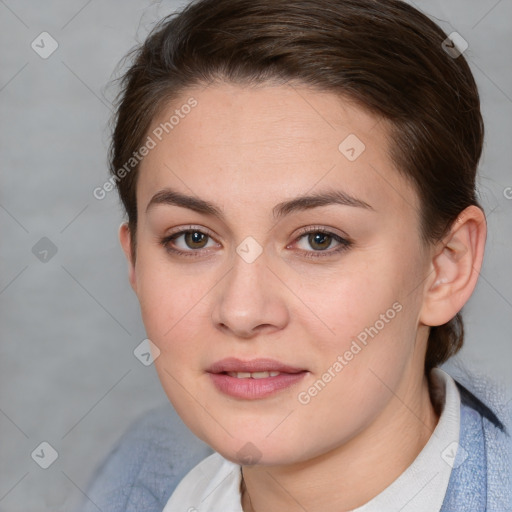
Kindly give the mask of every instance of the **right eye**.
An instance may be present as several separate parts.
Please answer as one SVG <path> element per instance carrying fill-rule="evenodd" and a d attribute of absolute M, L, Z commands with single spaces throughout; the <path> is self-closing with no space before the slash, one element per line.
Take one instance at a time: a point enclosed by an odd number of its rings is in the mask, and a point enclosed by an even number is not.
<path fill-rule="evenodd" d="M 169 253 L 190 257 L 199 256 L 201 251 L 208 248 L 207 244 L 208 239 L 212 239 L 211 235 L 197 228 L 192 227 L 174 233 L 163 238 L 160 242 Z"/>

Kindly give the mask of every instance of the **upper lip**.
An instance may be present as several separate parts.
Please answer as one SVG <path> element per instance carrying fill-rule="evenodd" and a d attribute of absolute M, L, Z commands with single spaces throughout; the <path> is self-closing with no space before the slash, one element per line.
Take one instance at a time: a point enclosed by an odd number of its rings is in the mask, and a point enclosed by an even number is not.
<path fill-rule="evenodd" d="M 261 358 L 245 361 L 233 357 L 229 357 L 218 361 L 212 364 L 207 371 L 211 373 L 236 372 L 249 372 L 278 371 L 282 373 L 298 373 L 305 370 L 304 369 L 290 366 L 276 360 L 265 358 Z"/>

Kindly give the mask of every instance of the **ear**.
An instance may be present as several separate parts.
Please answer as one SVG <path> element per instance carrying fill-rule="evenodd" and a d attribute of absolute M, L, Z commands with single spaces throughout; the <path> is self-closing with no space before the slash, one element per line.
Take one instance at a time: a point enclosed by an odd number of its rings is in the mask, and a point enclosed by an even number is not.
<path fill-rule="evenodd" d="M 129 280 L 132 288 L 137 294 L 135 263 L 133 262 L 131 248 L 131 233 L 127 222 L 123 222 L 119 228 L 119 232 L 118 232 L 120 243 L 125 254 L 128 263 L 129 269 Z"/>
<path fill-rule="evenodd" d="M 461 213 L 453 224 L 450 231 L 444 239 L 435 246 L 431 263 L 431 271 L 426 283 L 424 300 L 419 319 L 422 324 L 429 326 L 437 326 L 447 323 L 459 312 L 470 297 L 475 287 L 481 269 L 487 232 L 486 221 L 484 213 L 481 209 L 475 206 L 470 206 Z"/>

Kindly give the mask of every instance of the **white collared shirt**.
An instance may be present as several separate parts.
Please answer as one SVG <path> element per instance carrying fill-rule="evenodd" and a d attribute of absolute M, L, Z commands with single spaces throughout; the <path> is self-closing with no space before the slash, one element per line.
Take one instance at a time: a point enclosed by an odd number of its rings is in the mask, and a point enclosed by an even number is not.
<path fill-rule="evenodd" d="M 431 372 L 431 380 L 439 390 L 438 400 L 444 404 L 438 423 L 428 442 L 408 468 L 384 490 L 368 502 L 351 512 L 439 512 L 445 496 L 458 446 L 460 425 L 460 394 L 452 377 L 441 369 L 435 367 Z M 218 453 L 214 453 L 195 466 L 180 482 L 166 504 L 163 512 L 242 512 L 240 487 L 241 479 L 241 466 L 224 458 Z"/>

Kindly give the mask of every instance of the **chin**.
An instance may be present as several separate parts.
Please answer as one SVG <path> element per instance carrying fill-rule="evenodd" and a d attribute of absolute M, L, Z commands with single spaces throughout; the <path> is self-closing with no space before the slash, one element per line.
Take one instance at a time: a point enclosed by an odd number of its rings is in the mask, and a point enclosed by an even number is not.
<path fill-rule="evenodd" d="M 266 434 L 257 434 L 251 435 L 247 433 L 243 436 L 234 437 L 224 436 L 220 439 L 213 439 L 207 436 L 201 437 L 205 442 L 226 459 L 234 463 L 245 466 L 266 465 L 286 465 L 304 460 L 306 453 L 304 450 L 304 443 L 297 443 L 290 439 L 285 445 L 282 439 L 277 437 L 273 440 L 266 437 Z"/>

